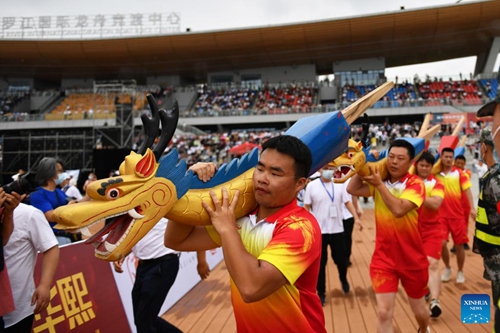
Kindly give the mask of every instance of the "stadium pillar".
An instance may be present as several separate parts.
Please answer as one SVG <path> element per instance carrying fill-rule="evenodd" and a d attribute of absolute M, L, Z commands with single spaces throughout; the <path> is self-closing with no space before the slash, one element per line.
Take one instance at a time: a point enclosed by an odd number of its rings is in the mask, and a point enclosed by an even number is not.
<path fill-rule="evenodd" d="M 493 73 L 494 69 L 495 62 L 500 51 L 500 36 L 496 36 L 491 43 L 489 51 L 487 54 L 485 53 L 477 55 L 477 59 L 475 69 L 474 76 L 475 76 L 481 73 Z"/>

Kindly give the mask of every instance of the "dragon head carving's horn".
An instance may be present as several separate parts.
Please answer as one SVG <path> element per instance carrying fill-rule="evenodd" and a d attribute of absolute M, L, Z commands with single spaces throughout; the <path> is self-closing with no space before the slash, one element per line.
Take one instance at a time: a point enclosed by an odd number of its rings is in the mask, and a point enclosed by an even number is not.
<path fill-rule="evenodd" d="M 458 135 L 462 129 L 462 127 L 465 121 L 465 117 L 463 115 L 459 120 L 453 131 L 451 135 L 453 136 L 457 136 L 458 138 Z"/>
<path fill-rule="evenodd" d="M 460 140 L 457 146 L 458 147 L 464 147 L 466 144 L 467 137 L 465 134 Z"/>
<path fill-rule="evenodd" d="M 425 116 L 421 126 L 420 130 L 418 134 L 419 137 L 423 137 L 425 134 L 428 128 L 431 118 L 431 113 L 427 113 Z"/>
<path fill-rule="evenodd" d="M 160 110 L 159 113 L 160 118 L 162 127 L 161 135 L 159 143 L 156 145 L 153 151 L 155 155 L 157 161 L 158 161 L 174 134 L 176 129 L 179 117 L 179 109 L 177 100 L 174 100 L 173 106 L 169 114 L 164 110 Z"/>
<path fill-rule="evenodd" d="M 146 114 L 141 114 L 141 118 L 143 125 L 143 129 L 145 138 L 141 146 L 138 151 L 138 155 L 139 154 L 143 155 L 149 147 L 151 148 L 156 138 L 159 128 L 159 113 L 158 106 L 154 98 L 151 94 L 147 94 L 147 99 L 151 110 L 152 116 L 151 120 Z"/>
<path fill-rule="evenodd" d="M 429 129 L 424 131 L 419 131 L 419 135 L 416 137 L 420 138 L 424 138 L 427 141 L 431 139 L 436 133 L 438 133 L 442 125 L 438 124 L 436 125 L 435 125 Z"/>

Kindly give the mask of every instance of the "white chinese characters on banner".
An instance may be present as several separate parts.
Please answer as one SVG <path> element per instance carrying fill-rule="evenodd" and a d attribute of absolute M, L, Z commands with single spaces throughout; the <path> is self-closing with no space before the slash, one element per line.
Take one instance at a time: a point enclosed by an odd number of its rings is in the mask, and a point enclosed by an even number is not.
<path fill-rule="evenodd" d="M 56 39 L 96 39 L 173 34 L 172 33 L 180 33 L 180 13 L 174 12 L 169 13 L 131 14 L 93 15 L 61 16 L 17 17 L 0 17 L 0 39 L 47 39 L 51 40 Z"/>

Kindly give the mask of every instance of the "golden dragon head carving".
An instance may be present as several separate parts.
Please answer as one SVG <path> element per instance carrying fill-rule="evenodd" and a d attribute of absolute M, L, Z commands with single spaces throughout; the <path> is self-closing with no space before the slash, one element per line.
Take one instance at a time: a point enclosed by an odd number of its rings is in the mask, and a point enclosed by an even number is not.
<path fill-rule="evenodd" d="M 210 219 L 201 202 L 213 205 L 208 189 L 212 189 L 218 194 L 223 186 L 227 188 L 232 199 L 236 191 L 241 191 L 235 213 L 237 218 L 247 214 L 257 207 L 253 191 L 252 175 L 258 160 L 258 150 L 254 149 L 251 153 L 220 167 L 212 179 L 206 183 L 199 180 L 191 171 L 187 171 L 186 160 L 179 160 L 176 148 L 163 157 L 162 155 L 176 128 L 179 113 L 176 101 L 170 114 L 163 110 L 159 110 L 154 98 L 148 94 L 148 100 L 152 113 L 151 119 L 145 115 L 141 116 L 144 126 L 145 139 L 137 153 L 131 152 L 120 165 L 120 176 L 95 181 L 87 187 L 87 192 L 91 200 L 57 208 L 54 213 L 58 228 L 81 233 L 90 237 L 85 241 L 94 245 L 96 257 L 110 261 L 118 260 L 129 254 L 133 246 L 148 233 L 162 217 L 193 225 L 210 224 Z M 310 147 L 313 157 L 312 173 L 345 151 L 350 131 L 349 125 L 365 110 L 374 103 L 394 85 L 391 83 L 385 83 L 341 112 L 337 111 L 301 119 L 284 134 L 295 136 Z M 89 226 L 106 219 L 106 226 L 93 235 L 89 233 Z M 159 143 L 151 150 L 158 132 L 160 119 L 162 130 Z"/>
<path fill-rule="evenodd" d="M 357 142 L 351 139 L 349 139 L 348 147 L 344 153 L 327 165 L 335 169 L 333 179 L 334 183 L 343 183 L 355 174 L 358 174 L 364 176 L 370 175 L 370 167 L 379 167 L 379 172 L 384 179 L 387 174 L 386 165 L 383 161 L 385 154 L 380 155 L 380 153 L 375 151 L 371 152 L 369 148 L 363 148 L 362 142 Z"/>
<path fill-rule="evenodd" d="M 174 182 L 180 177 L 163 172 L 164 177 L 158 175 L 160 166 L 158 161 L 174 132 L 178 121 L 178 107 L 176 102 L 170 114 L 163 110 L 159 110 L 153 98 L 149 94 L 148 98 L 153 115 L 152 120 L 143 115 L 146 138 L 136 154 L 133 150 L 121 164 L 119 170 L 120 176 L 100 180 L 90 183 L 87 188 L 87 193 L 91 200 L 72 205 L 63 206 L 56 209 L 54 215 L 59 227 L 69 231 L 78 232 L 90 237 L 85 242 L 94 244 L 96 256 L 102 259 L 112 261 L 117 260 L 128 254 L 133 246 L 164 216 L 178 200 L 178 188 Z M 184 176 L 187 168 L 177 166 L 177 155 L 169 165 L 170 173 L 180 168 L 178 173 Z M 160 119 L 163 127 L 161 139 L 153 151 L 149 148 L 156 137 Z M 90 234 L 89 227 L 106 219 L 106 225 L 94 235 Z"/>

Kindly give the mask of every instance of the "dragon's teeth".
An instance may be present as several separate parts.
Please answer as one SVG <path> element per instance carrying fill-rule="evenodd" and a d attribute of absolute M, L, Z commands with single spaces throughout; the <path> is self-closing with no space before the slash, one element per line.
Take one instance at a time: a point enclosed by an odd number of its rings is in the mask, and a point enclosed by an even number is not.
<path fill-rule="evenodd" d="M 91 237 L 92 235 L 88 227 L 83 227 L 79 229 L 79 231 L 82 235 L 87 237 Z"/>
<path fill-rule="evenodd" d="M 113 252 L 116 248 L 117 246 L 113 244 L 108 243 L 110 242 L 105 241 L 104 243 L 105 247 L 108 252 Z"/>
<path fill-rule="evenodd" d="M 144 217 L 145 216 L 140 214 L 134 209 L 130 209 L 129 211 L 128 209 L 128 213 L 132 218 L 136 219 L 140 219 Z"/>

